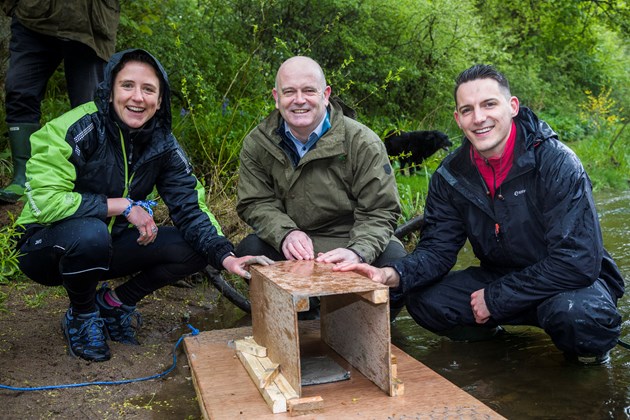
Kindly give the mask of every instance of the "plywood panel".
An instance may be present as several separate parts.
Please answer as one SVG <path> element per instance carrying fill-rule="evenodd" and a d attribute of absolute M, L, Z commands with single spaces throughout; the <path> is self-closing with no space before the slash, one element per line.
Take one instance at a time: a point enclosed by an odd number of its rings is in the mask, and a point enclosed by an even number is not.
<path fill-rule="evenodd" d="M 388 287 L 372 281 L 366 277 L 352 272 L 332 272 L 332 264 L 319 263 L 312 261 L 287 261 L 277 262 L 269 266 L 256 265 L 251 267 L 252 276 L 256 273 L 271 278 L 280 287 L 296 297 L 314 297 L 331 295 L 335 294 L 368 292 L 376 290 L 383 290 L 388 291 Z"/>
<path fill-rule="evenodd" d="M 334 419 L 351 418 L 389 419 L 430 418 L 469 418 L 502 419 L 500 415 L 396 347 L 392 345 L 391 350 L 397 361 L 398 375 L 405 385 L 405 396 L 389 397 L 371 381 L 349 365 L 352 378 L 348 381 L 304 387 L 302 397 L 322 397 L 324 407 L 320 412 L 300 418 Z M 272 414 L 250 377 L 235 354 L 235 350 L 228 347 L 228 341 L 252 335 L 251 327 L 203 332 L 198 335 L 185 338 L 185 348 L 193 376 L 202 413 L 208 419 L 290 419 L 290 413 Z M 319 345 L 319 325 L 315 322 L 300 322 L 302 343 L 309 349 Z M 332 352 L 331 357 L 338 357 Z"/>
<path fill-rule="evenodd" d="M 299 349 L 299 339 L 297 321 L 297 314 L 292 295 L 253 269 L 250 284 L 250 294 L 253 336 L 257 344 L 267 348 L 268 358 L 274 362 L 280 364 L 280 370 L 293 389 L 300 395 L 301 381 L 301 373 L 299 361 L 300 354 Z"/>
<path fill-rule="evenodd" d="M 343 294 L 323 297 L 321 303 L 321 322 L 322 340 L 386 393 L 390 394 L 390 387 L 392 382 L 391 365 L 390 338 L 389 308 L 387 304 L 375 304 L 366 300 L 355 294 Z"/>

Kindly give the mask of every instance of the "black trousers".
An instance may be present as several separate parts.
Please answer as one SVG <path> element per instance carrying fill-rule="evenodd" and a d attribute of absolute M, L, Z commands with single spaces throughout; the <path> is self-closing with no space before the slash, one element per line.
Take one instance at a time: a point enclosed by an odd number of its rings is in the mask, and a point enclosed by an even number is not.
<path fill-rule="evenodd" d="M 132 276 L 128 281 L 116 288 L 116 293 L 124 304 L 133 306 L 145 296 L 160 288 L 201 270 L 207 265 L 207 261 L 190 246 L 175 227 L 160 227 L 155 242 L 147 246 L 137 245 L 138 231 L 132 228 L 128 229 L 120 235 L 112 238 L 104 222 L 95 218 L 65 219 L 48 227 L 37 228 L 27 231 L 28 239 L 21 241 L 19 251 L 23 254 L 19 258 L 20 268 L 29 278 L 40 284 L 51 286 L 63 285 L 67 292 L 72 306 L 77 313 L 95 312 L 95 293 L 99 281 L 127 276 Z"/>
<path fill-rule="evenodd" d="M 470 303 L 470 295 L 475 291 L 483 288 L 503 275 L 478 267 L 470 267 L 464 270 L 451 272 L 436 284 L 413 291 L 405 297 L 408 312 L 419 325 L 437 334 L 449 336 L 449 332 L 458 327 L 494 328 L 498 325 L 527 325 L 542 328 L 549 335 L 556 346 L 562 351 L 578 355 L 596 355 L 605 353 L 616 345 L 621 331 L 621 317 L 616 307 L 616 300 L 600 278 L 588 287 L 559 293 L 544 300 L 529 310 L 508 319 L 496 320 L 492 318 L 484 324 L 476 324 Z"/>
<path fill-rule="evenodd" d="M 95 88 L 103 78 L 103 72 L 106 63 L 88 46 L 76 41 L 67 40 L 45 35 L 29 30 L 20 23 L 14 16 L 11 25 L 12 36 L 9 47 L 10 60 L 5 82 L 6 98 L 6 120 L 8 124 L 23 123 L 39 123 L 41 115 L 41 103 L 44 98 L 47 82 L 63 60 L 69 100 L 72 108 L 93 100 Z"/>

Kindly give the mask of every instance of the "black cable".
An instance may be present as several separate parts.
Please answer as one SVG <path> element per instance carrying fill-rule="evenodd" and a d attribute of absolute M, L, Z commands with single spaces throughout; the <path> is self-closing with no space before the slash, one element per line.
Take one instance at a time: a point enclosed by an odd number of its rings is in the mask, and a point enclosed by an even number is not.
<path fill-rule="evenodd" d="M 619 339 L 618 340 L 618 344 L 623 347 L 627 349 L 630 349 L 630 343 L 624 342 L 623 340 Z"/>

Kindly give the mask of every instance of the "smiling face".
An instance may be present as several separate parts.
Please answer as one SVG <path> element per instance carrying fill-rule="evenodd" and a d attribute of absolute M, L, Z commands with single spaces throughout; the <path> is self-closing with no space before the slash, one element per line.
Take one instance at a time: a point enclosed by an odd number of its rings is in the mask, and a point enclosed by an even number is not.
<path fill-rule="evenodd" d="M 324 117 L 328 105 L 331 88 L 325 84 L 325 78 L 319 65 L 311 59 L 306 57 L 294 57 L 282 63 L 276 78 L 276 86 L 273 90 L 273 94 L 277 108 L 293 133 L 298 139 L 306 141 L 310 133 L 317 127 Z"/>
<path fill-rule="evenodd" d="M 150 64 L 137 61 L 128 61 L 118 73 L 115 78 L 113 85 L 111 102 L 116 113 L 121 120 L 130 128 L 140 128 L 155 115 L 161 104 L 160 87 L 160 80 L 157 75 L 156 71 Z"/>
<path fill-rule="evenodd" d="M 480 154 L 487 158 L 498 156 L 502 154 L 509 136 L 512 124 L 512 118 L 518 114 L 519 108 L 518 98 L 509 95 L 508 91 L 500 86 L 498 82 L 491 78 L 484 78 L 470 81 L 460 85 L 456 93 L 456 108 L 454 115 L 456 122 L 465 135 Z"/>

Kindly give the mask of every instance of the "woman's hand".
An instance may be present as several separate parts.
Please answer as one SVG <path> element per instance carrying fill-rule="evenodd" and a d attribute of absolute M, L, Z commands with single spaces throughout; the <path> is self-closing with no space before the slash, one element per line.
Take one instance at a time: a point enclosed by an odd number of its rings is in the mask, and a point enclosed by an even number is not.
<path fill-rule="evenodd" d="M 158 228 L 152 216 L 146 209 L 139 205 L 133 205 L 127 198 L 107 198 L 108 210 L 108 217 L 122 215 L 129 207 L 129 211 L 126 216 L 128 221 L 135 226 L 139 233 L 139 237 L 137 243 L 144 246 L 148 245 L 154 242 L 158 233 Z"/>
<path fill-rule="evenodd" d="M 152 216 L 141 206 L 132 206 L 131 210 L 127 216 L 127 220 L 136 227 L 140 235 L 136 242 L 140 245 L 146 246 L 154 242 L 158 233 L 158 228 Z"/>
<path fill-rule="evenodd" d="M 240 276 L 246 279 L 250 279 L 251 276 L 248 270 L 249 266 L 256 264 L 264 265 L 265 266 L 270 265 L 274 263 L 274 261 L 263 255 L 258 256 L 254 256 L 248 255 L 249 256 L 238 257 L 231 255 L 223 259 L 223 267 L 228 271 L 235 274 Z"/>

